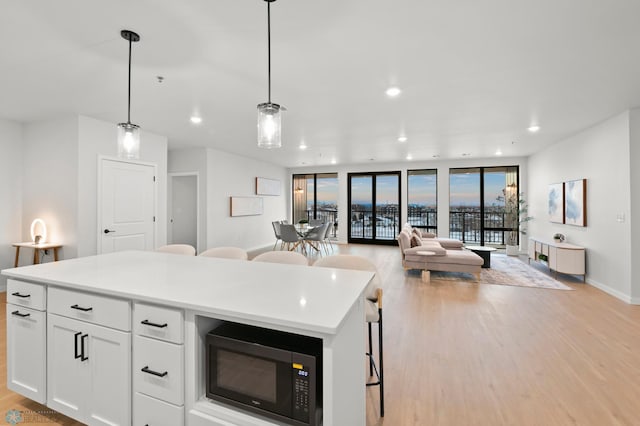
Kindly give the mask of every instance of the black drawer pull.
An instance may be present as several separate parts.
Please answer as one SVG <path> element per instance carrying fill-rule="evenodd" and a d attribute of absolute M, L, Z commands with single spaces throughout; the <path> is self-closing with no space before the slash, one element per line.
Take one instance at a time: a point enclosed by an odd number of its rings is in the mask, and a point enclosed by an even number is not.
<path fill-rule="evenodd" d="M 28 294 L 24 295 L 19 292 L 15 292 L 13 293 L 12 294 L 12 295 L 18 297 L 23 298 L 27 298 L 31 296 L 32 295 Z"/>
<path fill-rule="evenodd" d="M 80 353 L 78 353 L 78 337 L 82 334 L 81 332 L 77 332 L 74 336 L 74 358 L 77 359 L 81 357 L 83 355 Z"/>
<path fill-rule="evenodd" d="M 140 370 L 143 372 L 154 375 L 160 377 L 164 377 L 168 375 L 168 372 L 166 371 L 162 373 L 157 372 L 152 370 L 151 371 L 147 365 Z"/>
<path fill-rule="evenodd" d="M 30 315 L 30 313 L 26 313 L 24 314 L 19 312 L 19 310 L 17 310 L 12 312 L 12 315 L 18 316 L 24 318 L 31 316 Z"/>
<path fill-rule="evenodd" d="M 78 306 L 80 305 L 75 304 L 70 307 L 73 309 L 79 310 L 85 312 L 92 311 L 93 308 L 91 307 L 86 308 L 82 307 Z"/>
<path fill-rule="evenodd" d="M 88 334 L 85 334 L 81 336 L 81 358 L 80 356 L 81 361 L 85 361 L 89 359 L 88 356 L 85 356 L 85 338 L 89 337 L 88 336 Z"/>
<path fill-rule="evenodd" d="M 146 320 L 141 321 L 141 324 L 159 328 L 164 328 L 168 326 L 168 324 L 167 323 L 161 324 L 153 323 L 145 319 Z"/>

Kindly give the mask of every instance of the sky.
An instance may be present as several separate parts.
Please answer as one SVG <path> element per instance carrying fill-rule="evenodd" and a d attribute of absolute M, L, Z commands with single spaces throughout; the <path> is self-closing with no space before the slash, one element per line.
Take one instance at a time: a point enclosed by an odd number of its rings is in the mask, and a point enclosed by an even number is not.
<path fill-rule="evenodd" d="M 461 174 L 450 174 L 450 206 L 480 206 L 480 173 L 459 173 Z M 506 185 L 506 179 L 504 171 L 495 173 L 485 172 L 484 178 L 485 190 L 485 206 L 500 205 L 504 205 L 504 202 L 497 201 L 497 197 L 502 196 L 502 190 Z"/>
<path fill-rule="evenodd" d="M 377 176 L 358 176 L 352 178 L 352 204 L 370 204 L 372 196 L 372 179 L 376 179 L 377 189 L 377 204 L 398 204 L 398 175 L 379 175 Z M 480 190 L 480 177 L 479 173 L 460 174 L 450 174 L 450 205 L 455 206 L 479 206 Z M 408 204 L 415 204 L 436 207 L 436 198 L 437 178 L 435 174 L 417 174 L 408 176 Z M 504 205 L 496 198 L 502 195 L 502 190 L 505 186 L 505 172 L 485 172 L 484 178 L 485 188 L 485 206 Z M 317 178 L 317 195 L 318 203 L 330 203 L 337 204 L 338 194 L 338 178 Z M 313 194 L 313 179 L 307 179 L 307 194 Z M 309 203 L 313 201 L 310 196 Z"/>

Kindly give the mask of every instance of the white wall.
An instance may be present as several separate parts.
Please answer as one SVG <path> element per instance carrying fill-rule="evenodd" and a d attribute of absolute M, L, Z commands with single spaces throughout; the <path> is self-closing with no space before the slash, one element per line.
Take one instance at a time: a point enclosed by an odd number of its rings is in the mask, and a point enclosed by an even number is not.
<path fill-rule="evenodd" d="M 117 128 L 115 124 L 83 116 L 79 116 L 78 159 L 77 167 L 78 185 L 77 221 L 78 235 L 78 256 L 92 255 L 97 253 L 97 235 L 98 231 L 97 216 L 97 192 L 98 156 L 117 157 Z M 157 165 L 156 236 L 156 246 L 166 245 L 167 212 L 167 138 L 141 130 L 140 161 Z"/>
<path fill-rule="evenodd" d="M 587 267 L 587 282 L 629 302 L 631 294 L 631 219 L 630 189 L 630 127 L 629 112 L 627 111 L 543 150 L 529 157 L 529 176 L 530 212 L 535 218 L 530 224 L 530 235 L 550 239 L 557 232 L 564 234 L 568 242 L 586 247 Z M 587 227 L 580 227 L 548 222 L 547 203 L 548 184 L 587 178 Z M 618 222 L 617 217 L 624 214 L 625 222 Z"/>
<path fill-rule="evenodd" d="M 271 222 L 283 219 L 288 216 L 287 206 L 291 191 L 287 191 L 289 179 L 286 169 L 280 166 L 215 150 L 207 149 L 207 248 L 219 246 L 236 246 L 249 250 L 263 247 L 274 244 L 275 238 Z M 230 196 L 255 196 L 255 177 L 263 177 L 280 180 L 282 185 L 280 196 L 261 196 L 264 201 L 264 214 L 255 216 L 230 217 Z"/>
<path fill-rule="evenodd" d="M 347 243 L 347 229 L 343 224 L 348 224 L 348 174 L 358 172 L 378 172 L 401 171 L 401 223 L 405 223 L 407 219 L 406 201 L 407 197 L 407 170 L 424 169 L 437 169 L 438 229 L 438 237 L 449 237 L 449 168 L 474 167 L 509 166 L 519 166 L 520 174 L 520 190 L 527 198 L 527 160 L 521 157 L 511 158 L 503 158 L 499 157 L 486 159 L 443 160 L 433 161 L 410 161 L 395 163 L 371 163 L 365 164 L 294 168 L 288 170 L 288 183 L 286 187 L 289 193 L 292 186 L 291 176 L 295 174 L 318 173 L 338 173 L 338 219 L 339 227 L 338 234 L 339 242 Z M 291 208 L 288 208 L 287 217 L 291 220 Z"/>
<path fill-rule="evenodd" d="M 30 241 L 30 224 L 36 217 L 45 220 L 48 233 L 47 241 L 58 242 L 64 245 L 59 254 L 61 259 L 77 257 L 77 225 L 78 178 L 77 174 L 78 156 L 77 144 L 78 138 L 78 116 L 71 116 L 63 118 L 27 124 L 24 128 L 23 161 L 24 166 L 22 171 L 23 183 L 22 241 Z M 26 253 L 21 258 L 21 265 L 31 264 L 31 259 Z M 52 260 L 51 253 L 41 261 L 46 262 Z"/>
<path fill-rule="evenodd" d="M 207 150 L 203 148 L 193 148 L 191 149 L 170 150 L 168 154 L 168 173 L 196 173 L 198 177 L 199 221 L 199 231 L 197 252 L 199 253 L 207 249 L 207 213 L 208 207 L 206 202 L 207 198 Z"/>
<path fill-rule="evenodd" d="M 6 120 L 0 119 L 0 199 L 2 203 L 0 210 L 0 270 L 13 267 L 15 250 L 10 244 L 22 241 L 22 235 L 21 231 L 22 221 L 22 145 L 23 133 L 22 126 L 18 123 Z M 4 291 L 6 287 L 6 277 L 0 275 L 0 291 Z"/>
<path fill-rule="evenodd" d="M 631 255 L 630 267 L 631 293 L 631 303 L 640 304 L 640 108 L 630 110 L 630 153 L 629 157 L 630 165 L 630 214 L 626 219 L 630 227 Z"/>

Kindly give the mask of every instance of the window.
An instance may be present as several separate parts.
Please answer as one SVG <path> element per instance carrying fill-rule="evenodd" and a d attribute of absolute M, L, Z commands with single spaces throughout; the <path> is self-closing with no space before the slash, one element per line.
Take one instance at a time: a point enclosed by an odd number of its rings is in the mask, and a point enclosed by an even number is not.
<path fill-rule="evenodd" d="M 505 204 L 505 199 L 510 200 L 509 194 L 513 193 L 518 194 L 518 166 L 507 166 L 505 167 L 487 167 L 455 169 L 450 169 L 450 237 L 462 240 L 463 242 L 484 245 L 504 246 L 511 236 L 517 240 L 518 232 L 518 226 L 512 219 L 513 214 L 508 213 L 514 208 Z"/>
<path fill-rule="evenodd" d="M 407 219 L 408 223 L 415 227 L 422 228 L 437 233 L 437 170 L 433 169 L 426 169 L 424 170 L 408 170 L 408 182 L 407 189 L 408 193 L 407 208 Z"/>
<path fill-rule="evenodd" d="M 302 220 L 319 220 L 325 223 L 326 221 L 333 223 L 330 233 L 334 238 L 337 234 L 338 190 L 338 177 L 337 173 L 327 173 L 323 174 L 315 174 L 293 175 L 293 220 L 295 224 Z"/>

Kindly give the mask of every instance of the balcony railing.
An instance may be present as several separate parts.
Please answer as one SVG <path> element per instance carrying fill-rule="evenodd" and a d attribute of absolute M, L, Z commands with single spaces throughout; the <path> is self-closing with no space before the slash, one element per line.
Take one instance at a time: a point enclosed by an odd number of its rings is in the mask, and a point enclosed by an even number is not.
<path fill-rule="evenodd" d="M 422 207 L 411 205 L 408 207 L 407 218 L 407 222 L 414 227 L 425 229 L 432 232 L 437 233 L 437 209 Z"/>
<path fill-rule="evenodd" d="M 374 235 L 374 227 L 375 229 L 375 240 L 395 240 L 399 232 L 399 215 L 396 207 L 378 207 L 376 210 L 376 215 L 374 219 L 373 209 L 367 209 L 360 206 L 352 206 L 351 212 L 350 231 L 350 238 L 357 239 L 373 239 Z"/>
<path fill-rule="evenodd" d="M 450 238 L 458 239 L 466 243 L 475 243 L 480 244 L 482 240 L 481 236 L 482 228 L 481 212 L 472 210 L 450 210 L 449 217 Z M 504 246 L 509 232 L 513 231 L 513 228 L 507 227 L 505 223 L 505 219 L 506 213 L 501 211 L 484 212 L 484 244 L 499 245 Z"/>

